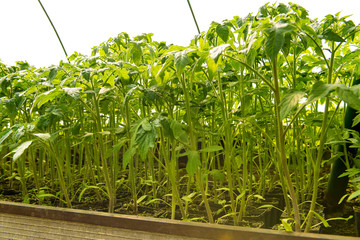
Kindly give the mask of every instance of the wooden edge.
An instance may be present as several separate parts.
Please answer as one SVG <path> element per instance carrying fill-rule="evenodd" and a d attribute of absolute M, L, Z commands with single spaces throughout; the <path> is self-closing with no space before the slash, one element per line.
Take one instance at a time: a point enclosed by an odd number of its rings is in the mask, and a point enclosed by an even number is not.
<path fill-rule="evenodd" d="M 52 220 L 57 220 L 97 225 L 101 226 L 126 229 L 130 230 L 173 235 L 196 238 L 225 240 L 240 239 L 275 240 L 308 240 L 312 239 L 317 240 L 357 240 L 360 238 L 331 235 L 303 233 L 290 233 L 272 230 L 221 225 L 201 223 L 172 220 L 129 215 L 105 213 L 92 211 L 72 209 L 34 205 L 19 203 L 0 201 L 0 213 L 4 213 L 18 215 L 42 218 Z"/>

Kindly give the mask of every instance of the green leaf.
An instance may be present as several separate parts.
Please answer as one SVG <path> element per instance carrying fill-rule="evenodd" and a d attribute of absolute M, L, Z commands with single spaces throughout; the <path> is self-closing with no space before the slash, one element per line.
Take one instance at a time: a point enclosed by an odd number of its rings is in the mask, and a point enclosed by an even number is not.
<path fill-rule="evenodd" d="M 209 174 L 215 179 L 213 180 L 217 180 L 223 182 L 225 181 L 225 174 L 221 171 L 217 169 L 214 169 L 210 171 Z"/>
<path fill-rule="evenodd" d="M 86 191 L 90 189 L 102 190 L 101 189 L 101 188 L 97 186 L 89 186 L 85 185 L 87 186 L 80 192 L 79 196 L 78 201 L 81 202 L 82 197 L 85 192 Z"/>
<path fill-rule="evenodd" d="M 337 84 L 326 84 L 322 82 L 316 82 L 313 86 L 312 88 L 306 104 L 309 104 L 320 99 L 321 98 L 325 97 L 331 92 L 335 90 L 338 86 Z"/>
<path fill-rule="evenodd" d="M 200 156 L 198 151 L 188 151 L 188 161 L 186 167 L 186 169 L 187 173 L 191 176 L 193 176 L 200 165 L 201 164 L 200 160 Z"/>
<path fill-rule="evenodd" d="M 358 190 L 354 192 L 349 196 L 348 201 L 349 201 L 356 198 L 360 196 L 360 190 Z"/>
<path fill-rule="evenodd" d="M 288 23 L 277 22 L 277 23 L 272 26 L 272 27 L 265 30 L 265 31 L 268 35 L 268 36 L 265 42 L 265 52 L 273 62 L 276 59 L 277 55 L 283 46 L 285 41 L 285 34 L 293 31 L 297 28 L 293 25 Z"/>
<path fill-rule="evenodd" d="M 76 100 L 79 98 L 80 92 L 83 89 L 79 87 L 73 88 L 64 87 L 63 89 L 66 94 L 67 94 Z"/>
<path fill-rule="evenodd" d="M 141 203 L 143 200 L 147 198 L 147 195 L 145 195 L 141 196 L 141 197 L 137 199 L 137 204 Z"/>
<path fill-rule="evenodd" d="M 216 63 L 218 60 L 220 55 L 222 55 L 225 50 L 231 45 L 229 44 L 222 44 L 222 45 L 215 47 L 210 50 L 210 56 Z"/>
<path fill-rule="evenodd" d="M 81 72 L 81 73 L 84 79 L 88 81 L 90 80 L 91 73 L 91 69 L 87 69 Z"/>
<path fill-rule="evenodd" d="M 62 93 L 55 88 L 43 93 L 42 93 L 36 97 L 32 106 L 31 112 L 32 111 L 34 107 L 40 108 L 41 106 L 49 101 L 51 101 L 59 95 Z"/>
<path fill-rule="evenodd" d="M 289 112 L 295 108 L 300 100 L 304 97 L 305 93 L 301 91 L 295 90 L 290 90 L 282 99 L 280 105 L 281 109 L 280 111 L 280 115 L 281 119 L 284 119 L 289 113 Z"/>
<path fill-rule="evenodd" d="M 210 82 L 216 75 L 216 74 L 218 66 L 213 59 L 214 58 L 209 57 L 207 60 L 208 71 Z"/>
<path fill-rule="evenodd" d="M 38 137 L 45 142 L 49 142 L 51 139 L 51 135 L 48 133 L 35 133 L 37 134 L 33 134 L 33 135 Z"/>
<path fill-rule="evenodd" d="M 132 59 L 134 62 L 134 63 L 139 65 L 141 62 L 142 57 L 143 53 L 141 47 L 141 45 L 139 43 L 133 42 L 132 41 L 133 45 L 130 51 L 130 52 Z"/>
<path fill-rule="evenodd" d="M 99 93 L 99 95 L 105 94 L 110 91 L 114 89 L 113 88 L 105 87 L 101 87 Z"/>
<path fill-rule="evenodd" d="M 216 31 L 216 32 L 221 39 L 226 43 L 228 40 L 230 31 L 227 25 L 223 24 L 218 24 L 215 31 Z"/>
<path fill-rule="evenodd" d="M 290 219 L 286 218 L 288 219 L 281 219 L 282 225 L 283 225 L 286 232 L 293 232 L 293 230 L 291 226 L 292 225 L 288 223 L 289 220 L 293 220 L 291 219 Z"/>
<path fill-rule="evenodd" d="M 5 131 L 0 134 L 1 138 L 0 136 L 0 143 L 1 145 L 3 141 L 7 139 L 7 137 L 9 137 L 13 131 L 10 129 L 6 131 Z"/>
<path fill-rule="evenodd" d="M 144 119 L 141 123 L 142 128 L 146 131 L 150 131 L 152 130 L 152 126 L 148 120 L 149 119 Z"/>
<path fill-rule="evenodd" d="M 341 99 L 345 102 L 352 108 L 358 111 L 360 111 L 360 98 L 354 93 L 354 89 L 350 88 L 347 87 L 343 85 L 339 85 L 339 88 L 337 88 L 337 93 L 340 99 Z"/>
<path fill-rule="evenodd" d="M 54 79 L 57 74 L 58 71 L 57 68 L 52 68 L 50 71 L 49 75 L 48 76 L 48 80 L 51 81 Z"/>
<path fill-rule="evenodd" d="M 127 166 L 130 162 L 132 158 L 135 154 L 136 153 L 136 149 L 135 147 L 131 147 L 124 153 L 123 160 L 123 169 L 126 169 Z"/>
<path fill-rule="evenodd" d="M 175 53 L 174 57 L 174 61 L 175 67 L 177 71 L 178 76 L 180 76 L 189 62 L 189 59 L 187 55 L 187 51 L 183 50 L 185 51 L 180 51 Z"/>
<path fill-rule="evenodd" d="M 154 126 L 149 123 L 148 119 L 143 119 L 145 120 L 142 120 L 139 127 L 136 132 L 135 144 L 136 146 L 137 144 L 141 159 L 145 161 L 147 154 L 149 148 L 153 148 L 155 145 L 155 140 L 157 137 L 157 132 Z"/>
<path fill-rule="evenodd" d="M 353 120 L 352 127 L 354 127 L 360 123 L 360 114 L 358 114 Z M 0 142 L 1 144 L 1 140 Z"/>
<path fill-rule="evenodd" d="M 187 142 L 188 140 L 188 136 L 186 131 L 184 130 L 185 126 L 175 120 L 170 123 L 170 126 L 172 130 L 173 134 L 175 138 L 176 139 L 181 141 L 182 142 Z"/>
<path fill-rule="evenodd" d="M 164 134 L 165 137 L 169 137 L 172 141 L 174 138 L 174 136 L 173 131 L 172 131 L 170 122 L 174 120 L 164 117 L 160 115 L 159 117 L 160 123 L 162 127 Z"/>
<path fill-rule="evenodd" d="M 326 29 L 322 34 L 318 36 L 321 39 L 323 39 L 336 42 L 345 42 L 345 40 L 336 33 L 334 32 L 330 29 Z"/>
<path fill-rule="evenodd" d="M 318 212 L 313 211 L 314 215 L 322 222 L 325 227 L 330 227 L 329 222 L 328 224 L 327 220 L 325 220 L 322 216 L 317 213 Z"/>
<path fill-rule="evenodd" d="M 13 158 L 14 161 L 16 161 L 24 152 L 31 144 L 32 142 L 32 140 L 28 141 L 27 141 L 18 146 L 17 148 L 12 151 L 14 153 Z"/>
<path fill-rule="evenodd" d="M 214 145 L 213 146 L 209 146 L 200 150 L 200 152 L 214 152 L 222 150 L 223 148 L 222 146 Z"/>

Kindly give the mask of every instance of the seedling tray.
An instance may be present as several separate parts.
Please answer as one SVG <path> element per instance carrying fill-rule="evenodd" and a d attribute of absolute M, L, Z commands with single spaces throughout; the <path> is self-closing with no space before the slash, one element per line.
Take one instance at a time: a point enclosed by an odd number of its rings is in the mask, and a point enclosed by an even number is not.
<path fill-rule="evenodd" d="M 0 239 L 111 239 L 162 239 L 166 240 L 181 239 L 209 239 L 230 240 L 234 239 L 259 240 L 308 240 L 312 239 L 317 240 L 354 240 L 359 238 L 330 235 L 298 233 L 290 233 L 272 230 L 250 228 L 209 224 L 144 217 L 119 214 L 114 214 L 82 210 L 68 209 L 9 202 L 0 201 Z"/>

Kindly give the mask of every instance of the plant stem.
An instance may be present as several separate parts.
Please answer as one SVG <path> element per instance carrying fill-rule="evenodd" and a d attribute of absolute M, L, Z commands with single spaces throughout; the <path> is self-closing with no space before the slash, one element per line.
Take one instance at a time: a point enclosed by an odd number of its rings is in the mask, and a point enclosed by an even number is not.
<path fill-rule="evenodd" d="M 275 102 L 275 115 L 276 119 L 277 137 L 277 141 L 279 152 L 280 161 L 282 166 L 285 179 L 288 186 L 289 193 L 291 198 L 292 206 L 294 211 L 295 225 L 295 230 L 300 233 L 300 216 L 298 206 L 298 202 L 294 187 L 293 186 L 287 162 L 285 144 L 285 140 L 284 129 L 282 124 L 282 120 L 280 116 L 280 101 L 281 103 L 280 94 L 280 89 L 279 85 L 278 78 L 277 57 L 275 59 L 272 63 L 272 68 L 274 84 L 275 92 L 274 90 Z"/>
<path fill-rule="evenodd" d="M 66 57 L 67 59 L 68 57 L 68 56 L 64 46 L 60 37 L 56 29 L 49 16 L 47 12 L 42 4 L 40 0 L 38 0 L 39 3 L 44 12 L 48 19 L 58 39 L 60 43 Z"/>
<path fill-rule="evenodd" d="M 191 6 L 190 0 L 187 0 L 188 5 L 192 14 L 193 18 L 195 24 L 199 34 L 201 33 L 196 19 L 195 15 Z"/>
<path fill-rule="evenodd" d="M 313 177 L 314 177 L 312 197 L 310 208 L 308 215 L 305 231 L 305 232 L 309 232 L 312 222 L 314 214 L 315 207 L 318 194 L 319 177 L 320 173 L 321 164 L 327 133 L 329 123 L 328 120 L 330 101 L 330 99 L 328 95 L 326 98 L 324 113 L 321 129 L 320 139 L 318 152 L 317 155 Z M 334 62 L 335 55 L 334 46 L 334 42 L 332 42 L 332 51 L 329 68 L 328 71 L 328 76 L 327 83 L 330 84 L 332 83 L 332 77 Z"/>

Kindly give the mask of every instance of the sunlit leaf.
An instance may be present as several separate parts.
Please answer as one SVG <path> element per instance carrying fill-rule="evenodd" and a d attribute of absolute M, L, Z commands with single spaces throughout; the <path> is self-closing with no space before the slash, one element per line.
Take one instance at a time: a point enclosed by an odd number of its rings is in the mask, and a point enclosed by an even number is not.
<path fill-rule="evenodd" d="M 171 128 L 174 136 L 177 139 L 183 142 L 187 142 L 188 141 L 188 137 L 187 133 L 184 129 L 184 125 L 176 121 L 172 121 L 170 125 Z"/>
<path fill-rule="evenodd" d="M 51 81 L 54 79 L 57 74 L 58 71 L 57 68 L 52 68 L 50 71 L 49 75 L 48 76 L 48 80 Z"/>
<path fill-rule="evenodd" d="M 267 38 L 265 42 L 265 51 L 266 53 L 272 61 L 274 61 L 277 55 L 283 46 L 285 41 L 285 34 L 293 31 L 297 28 L 294 25 L 287 23 L 278 22 L 275 24 L 270 28 L 265 30 L 268 34 Z"/>
<path fill-rule="evenodd" d="M 335 90 L 338 86 L 337 84 L 326 84 L 322 82 L 316 82 L 313 86 L 311 90 L 310 94 L 307 100 L 307 104 L 309 104 L 320 99 L 321 98 L 325 97 L 331 92 Z"/>
<path fill-rule="evenodd" d="M 344 86 L 337 88 L 337 93 L 340 99 L 341 99 L 345 102 L 351 107 L 358 111 L 360 111 L 360 99 L 354 92 L 352 88 L 349 88 L 345 86 Z"/>
<path fill-rule="evenodd" d="M 174 56 L 174 61 L 175 67 L 177 71 L 178 75 L 181 75 L 185 68 L 189 62 L 189 57 L 188 59 L 187 52 L 185 51 L 178 51 L 180 52 L 176 52 Z"/>
<path fill-rule="evenodd" d="M 142 49 L 140 44 L 136 42 L 133 42 L 132 41 L 133 45 L 130 51 L 132 59 L 133 59 L 134 63 L 138 64 L 139 65 L 141 61 L 142 57 L 143 54 Z"/>
<path fill-rule="evenodd" d="M 223 44 L 219 46 L 217 46 L 215 47 L 210 50 L 210 57 L 216 62 L 217 62 L 220 55 L 223 54 L 226 49 L 226 48 L 230 47 L 230 44 Z"/>
<path fill-rule="evenodd" d="M 300 100 L 304 97 L 305 93 L 305 92 L 300 91 L 296 90 L 291 90 L 293 91 L 289 91 L 282 99 L 280 105 L 281 109 L 280 111 L 280 115 L 281 119 L 284 119 L 289 113 L 289 112 L 295 108 Z"/>
<path fill-rule="evenodd" d="M 51 135 L 48 133 L 36 133 L 32 135 L 36 136 L 45 142 L 49 142 L 51 139 Z"/>
<path fill-rule="evenodd" d="M 188 161 L 186 166 L 186 170 L 189 175 L 192 176 L 194 175 L 200 165 L 201 165 L 199 152 L 197 151 L 188 151 Z"/>
<path fill-rule="evenodd" d="M 354 127 L 360 123 L 360 114 L 358 114 L 353 120 L 352 127 Z M 0 142 L 1 144 L 1 140 Z"/>
<path fill-rule="evenodd" d="M 129 163 L 130 163 L 132 158 L 135 154 L 136 153 L 136 149 L 135 147 L 131 147 L 124 153 L 123 160 L 123 168 L 125 169 Z"/>
<path fill-rule="evenodd" d="M 0 136 L 0 144 L 2 144 L 2 142 L 8 138 L 11 134 L 13 132 L 10 128 L 9 130 L 5 131 L 0 134 L 1 138 Z"/>
<path fill-rule="evenodd" d="M 226 43 L 228 40 L 230 31 L 228 26 L 225 24 L 218 24 L 215 31 L 216 31 L 216 32 L 221 39 Z"/>
<path fill-rule="evenodd" d="M 105 87 L 101 87 L 99 93 L 99 95 L 105 94 L 110 91 L 114 89 L 113 88 Z"/>
<path fill-rule="evenodd" d="M 331 29 L 326 29 L 322 34 L 318 36 L 321 39 L 323 39 L 336 42 L 344 42 L 346 41 Z"/>
<path fill-rule="evenodd" d="M 64 87 L 63 89 L 66 94 L 67 94 L 76 100 L 79 98 L 80 91 L 83 89 L 79 87 L 73 88 Z"/>
<path fill-rule="evenodd" d="M 14 161 L 16 161 L 24 152 L 31 144 L 32 142 L 32 140 L 28 141 L 27 141 L 18 146 L 17 148 L 12 151 L 14 153 L 13 158 Z"/>

